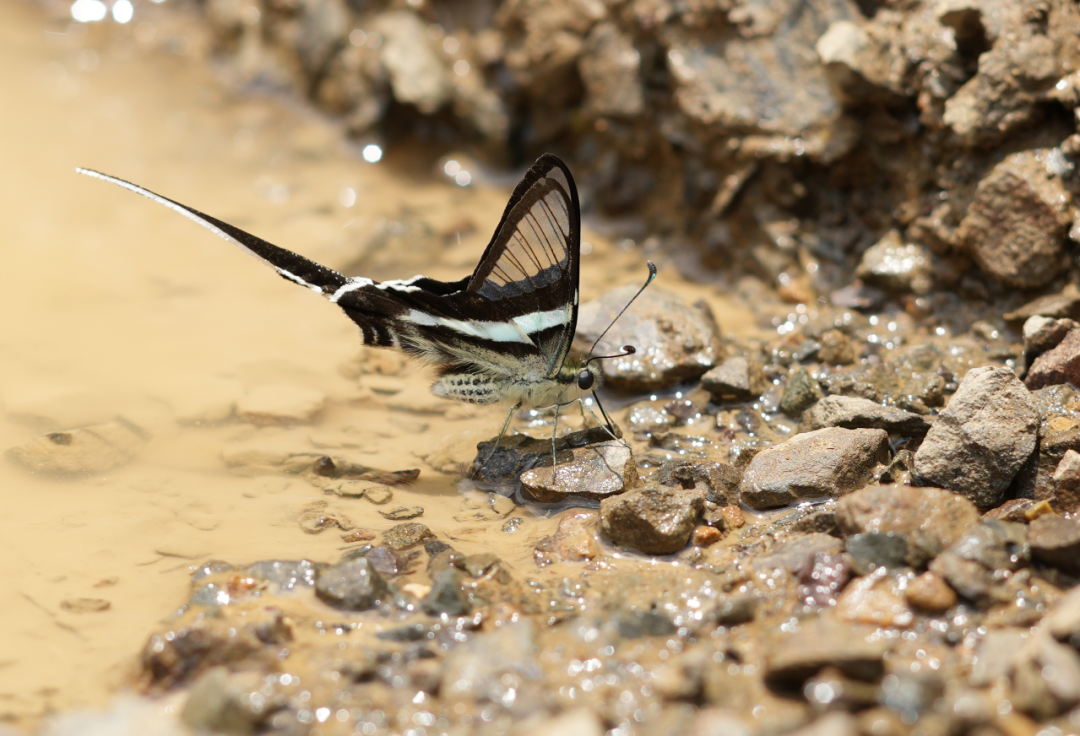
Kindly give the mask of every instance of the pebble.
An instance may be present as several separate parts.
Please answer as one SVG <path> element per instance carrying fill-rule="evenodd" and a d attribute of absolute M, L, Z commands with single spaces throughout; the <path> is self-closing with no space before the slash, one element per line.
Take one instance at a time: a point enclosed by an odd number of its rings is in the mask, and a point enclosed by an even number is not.
<path fill-rule="evenodd" d="M 922 295 L 929 293 L 933 287 L 934 277 L 934 265 L 932 261 L 932 254 L 926 247 L 913 243 L 904 243 L 900 233 L 896 230 L 890 230 L 883 238 L 864 252 L 856 271 L 856 276 L 870 283 L 892 292 L 904 292 Z"/>
<path fill-rule="evenodd" d="M 913 579 L 904 591 L 904 597 L 909 604 L 916 609 L 934 614 L 943 613 L 956 605 L 957 595 L 942 578 L 933 572 L 928 571 Z"/>
<path fill-rule="evenodd" d="M 838 329 L 831 329 L 822 333 L 818 339 L 819 345 L 817 357 L 820 362 L 826 365 L 848 365 L 854 363 L 857 357 L 855 344 L 849 335 Z"/>
<path fill-rule="evenodd" d="M 691 537 L 691 543 L 700 547 L 707 547 L 712 545 L 719 541 L 724 536 L 720 530 L 712 526 L 702 525 L 694 528 Z"/>
<path fill-rule="evenodd" d="M 545 538 L 538 542 L 534 550 L 534 560 L 538 566 L 543 567 L 555 561 L 573 562 L 590 561 L 600 557 L 600 548 L 594 534 L 599 517 L 598 511 L 593 510 L 571 510 L 564 513 L 560 519 L 555 534 Z"/>
<path fill-rule="evenodd" d="M 840 618 L 849 621 L 877 626 L 904 628 L 911 626 L 915 618 L 897 582 L 893 576 L 875 574 L 859 578 L 846 588 L 836 602 L 836 615 Z"/>
<path fill-rule="evenodd" d="M 657 481 L 662 485 L 673 487 L 678 486 L 685 489 L 694 488 L 706 491 L 706 496 L 709 501 L 717 504 L 728 505 L 738 502 L 738 489 L 742 476 L 742 471 L 726 463 L 721 462 L 696 460 L 678 457 L 664 463 L 657 473 Z"/>
<path fill-rule="evenodd" d="M 745 356 L 736 356 L 726 360 L 718 366 L 701 375 L 701 387 L 707 391 L 714 402 L 718 404 L 744 402 L 759 398 L 769 385 L 762 372 L 760 367 Z"/>
<path fill-rule="evenodd" d="M 600 508 L 600 533 L 617 546 L 630 548 L 647 554 L 660 555 L 672 554 L 685 547 L 704 507 L 705 499 L 703 492 L 696 490 L 677 490 L 654 486 L 647 487 L 602 500 Z"/>
<path fill-rule="evenodd" d="M 842 427 L 848 429 L 861 429 L 868 428 L 879 429 L 906 436 L 923 436 L 933 424 L 927 417 L 892 406 L 886 406 L 865 398 L 833 395 L 821 398 L 801 415 L 801 429 L 812 430 L 828 427 Z"/>
<path fill-rule="evenodd" d="M 388 585 L 367 559 L 362 557 L 337 564 L 319 572 L 315 587 L 316 596 L 333 607 L 356 611 L 369 609 L 388 599 L 390 594 Z"/>
<path fill-rule="evenodd" d="M 417 518 L 423 515 L 424 511 L 423 507 L 417 506 L 412 507 L 400 507 L 387 511 L 378 511 L 385 518 L 394 521 L 400 521 Z"/>
<path fill-rule="evenodd" d="M 787 415 L 794 418 L 800 418 L 803 412 L 824 397 L 820 385 L 805 368 L 800 367 L 792 373 L 785 385 L 780 401 L 779 408 Z"/>
<path fill-rule="evenodd" d="M 975 687 L 985 687 L 994 685 L 999 679 L 1007 675 L 1014 659 L 1028 638 L 1027 632 L 1019 629 L 991 629 L 986 632 L 976 646 L 975 653 L 968 682 Z"/>
<path fill-rule="evenodd" d="M 103 472 L 123 465 L 131 461 L 146 443 L 147 435 L 135 425 L 125 421 L 117 421 L 104 424 L 42 435 L 7 450 L 6 456 L 10 461 L 32 472 L 58 476 L 77 476 Z"/>
<path fill-rule="evenodd" d="M 613 388 L 636 393 L 657 391 L 680 383 L 697 379 L 720 362 L 723 352 L 719 329 L 712 313 L 704 303 L 689 305 L 679 296 L 654 285 L 642 293 L 596 347 L 593 355 L 613 355 L 623 352 L 622 345 L 634 345 L 638 350 L 637 354 L 604 361 L 605 383 Z M 610 290 L 597 299 L 582 305 L 579 312 L 576 341 L 587 351 L 593 342 L 640 288 L 633 285 Z"/>
<path fill-rule="evenodd" d="M 421 600 L 421 606 L 425 613 L 436 616 L 444 615 L 454 617 L 467 615 L 472 609 L 469 596 L 463 589 L 462 584 L 464 579 L 462 572 L 452 567 L 443 570 L 434 576 L 430 592 Z"/>
<path fill-rule="evenodd" d="M 620 441 L 612 441 L 572 450 L 570 461 L 560 461 L 558 465 L 535 468 L 522 473 L 520 477 L 522 487 L 537 501 L 543 503 L 557 503 L 573 499 L 597 501 L 642 485 L 629 445 Z"/>
<path fill-rule="evenodd" d="M 813 559 L 818 555 L 837 556 L 843 551 L 844 541 L 823 533 L 810 533 L 780 543 L 772 550 L 755 558 L 751 563 L 756 570 L 767 572 L 778 569 L 784 569 L 793 574 L 813 565 Z"/>
<path fill-rule="evenodd" d="M 346 532 L 351 531 L 356 526 L 349 517 L 339 512 L 329 512 L 323 509 L 311 509 L 301 513 L 298 520 L 301 530 L 309 534 L 317 534 L 334 527 Z"/>
<path fill-rule="evenodd" d="M 1025 320 L 1022 331 L 1025 353 L 1030 360 L 1057 346 L 1069 332 L 1080 328 L 1080 324 L 1074 320 L 1066 318 L 1057 319 L 1037 315 Z"/>
<path fill-rule="evenodd" d="M 883 671 L 883 659 L 888 647 L 887 641 L 880 637 L 869 638 L 876 628 L 863 627 L 823 616 L 802 621 L 796 631 L 779 636 L 767 651 L 765 663 L 765 680 L 774 690 L 787 691 L 797 688 L 825 667 L 834 667 L 849 677 L 866 681 L 876 680 Z"/>
<path fill-rule="evenodd" d="M 1022 151 L 1008 156 L 994 167 L 979 183 L 956 234 L 981 269 L 993 278 L 1012 287 L 1027 288 L 1042 286 L 1053 280 L 1062 269 L 1066 230 L 1071 223 L 1068 194 L 1059 178 L 1048 172 L 1044 159 L 1047 151 Z"/>
<path fill-rule="evenodd" d="M 240 419 L 259 426 L 307 424 L 311 422 L 327 402 L 325 394 L 317 389 L 289 384 L 268 384 L 251 388 L 237 401 L 237 414 Z"/>
<path fill-rule="evenodd" d="M 1035 449 L 1040 417 L 1029 392 L 1010 369 L 986 366 L 969 371 L 946 407 L 939 415 L 915 454 L 914 474 L 919 483 L 952 490 L 970 499 L 981 509 L 988 509 L 999 504 L 1008 486 Z"/>
<path fill-rule="evenodd" d="M 986 512 L 981 516 L 985 520 L 990 519 L 995 520 L 1017 522 L 1026 524 L 1030 520 L 1026 514 L 1036 503 L 1033 499 L 1025 498 L 1019 498 L 1006 501 L 1001 505 Z"/>
<path fill-rule="evenodd" d="M 1080 329 L 1074 329 L 1066 333 L 1058 344 L 1035 358 L 1025 379 L 1025 385 L 1033 391 L 1046 386 L 1067 383 L 1080 386 Z"/>
<path fill-rule="evenodd" d="M 1059 319 L 1069 318 L 1080 321 L 1080 288 L 1071 282 L 1064 286 L 1060 292 L 1037 298 L 1021 307 L 1004 315 L 1005 320 L 1011 322 L 1024 321 L 1034 316 L 1041 316 Z"/>
<path fill-rule="evenodd" d="M 1080 574 L 1080 520 L 1067 518 L 1047 514 L 1032 520 L 1028 529 L 1028 540 L 1033 556 L 1049 565 L 1056 567 L 1069 574 Z"/>
<path fill-rule="evenodd" d="M 469 470 L 470 477 L 481 487 L 506 495 L 512 495 L 518 486 L 521 475 L 528 470 L 539 467 L 550 466 L 552 461 L 552 443 L 550 437 L 539 439 L 522 434 L 515 434 L 495 439 L 489 439 L 476 444 L 475 458 Z M 565 462 L 573 455 L 566 451 L 611 441 L 611 435 L 605 427 L 593 427 L 586 430 L 571 433 L 556 439 L 554 449 L 557 462 Z"/>
<path fill-rule="evenodd" d="M 897 533 L 905 539 L 907 549 L 904 562 L 914 567 L 920 567 L 962 537 L 980 522 L 979 513 L 973 504 L 963 497 L 942 489 L 892 485 L 888 486 L 871 486 L 844 497 L 838 502 L 836 515 L 839 528 L 845 537 L 866 532 Z"/>
<path fill-rule="evenodd" d="M 1080 453 L 1069 448 L 1061 459 L 1052 476 L 1054 496 L 1050 501 L 1051 506 L 1061 514 L 1072 513 L 1080 509 Z"/>
<path fill-rule="evenodd" d="M 903 535 L 891 532 L 868 532 L 847 537 L 845 549 L 851 557 L 854 571 L 859 575 L 868 575 L 880 567 L 895 568 L 903 565 L 907 547 Z"/>
<path fill-rule="evenodd" d="M 754 456 L 743 475 L 739 491 L 740 501 L 754 509 L 765 509 L 805 501 L 837 497 L 863 487 L 872 480 L 875 469 L 887 462 L 889 449 L 887 432 L 879 429 L 846 429 L 831 427 L 797 435 L 788 441 L 763 450 Z"/>
<path fill-rule="evenodd" d="M 404 550 L 424 543 L 430 540 L 434 540 L 435 536 L 427 526 L 416 522 L 407 522 L 396 525 L 383 534 L 384 544 L 394 550 Z"/>

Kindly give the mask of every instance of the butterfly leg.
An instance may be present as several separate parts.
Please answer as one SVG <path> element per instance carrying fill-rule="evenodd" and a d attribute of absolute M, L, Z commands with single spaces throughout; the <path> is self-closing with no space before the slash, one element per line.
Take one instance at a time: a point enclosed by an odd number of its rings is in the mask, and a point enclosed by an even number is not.
<path fill-rule="evenodd" d="M 604 427 L 613 439 L 618 439 L 614 432 L 614 426 L 612 421 L 607 414 L 599 400 L 599 398 L 595 391 L 593 393 L 593 397 L 605 420 L 603 424 L 589 408 L 589 412 L 597 422 L 597 424 Z M 584 407 L 584 402 L 581 403 Z"/>
<path fill-rule="evenodd" d="M 560 405 L 556 404 L 554 407 L 554 415 L 553 430 L 551 442 L 552 446 L 552 483 L 553 487 L 557 487 L 557 463 L 556 442 L 559 412 Z"/>
<path fill-rule="evenodd" d="M 476 473 L 486 465 L 492 458 L 497 450 L 502 438 L 505 434 L 515 412 L 521 408 L 522 404 L 519 402 L 512 406 L 508 412 L 498 436 L 495 444 L 485 459 L 478 466 L 470 478 L 475 478 Z"/>

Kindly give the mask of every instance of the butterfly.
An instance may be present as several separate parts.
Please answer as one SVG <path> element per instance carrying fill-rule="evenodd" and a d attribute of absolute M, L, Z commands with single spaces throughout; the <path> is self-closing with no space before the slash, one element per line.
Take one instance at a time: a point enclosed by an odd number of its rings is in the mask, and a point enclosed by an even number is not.
<path fill-rule="evenodd" d="M 475 404 L 510 404 L 499 438 L 504 434 L 515 412 L 522 408 L 553 408 L 557 408 L 579 401 L 602 385 L 603 375 L 597 360 L 608 356 L 579 358 L 570 354 L 578 317 L 581 225 L 578 193 L 570 170 L 560 158 L 549 153 L 539 157 L 514 190 L 492 238 L 472 274 L 455 282 L 442 282 L 423 276 L 378 282 L 368 278 L 349 277 L 203 213 L 121 179 L 87 169 L 77 171 L 136 192 L 178 212 L 267 263 L 285 279 L 308 288 L 336 304 L 358 325 L 363 345 L 396 349 L 436 368 L 438 376 L 430 390 L 437 396 Z M 650 262 L 649 284 L 657 268 Z"/>

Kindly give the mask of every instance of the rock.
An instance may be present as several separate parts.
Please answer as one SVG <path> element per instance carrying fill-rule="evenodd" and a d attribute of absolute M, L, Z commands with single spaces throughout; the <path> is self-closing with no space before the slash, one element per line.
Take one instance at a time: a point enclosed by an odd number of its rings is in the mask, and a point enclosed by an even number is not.
<path fill-rule="evenodd" d="M 557 465 L 535 468 L 521 474 L 520 479 L 523 487 L 536 500 L 542 503 L 557 503 L 575 499 L 597 501 L 642 485 L 630 447 L 622 441 L 612 441 L 572 450 L 572 460 L 561 462 Z"/>
<path fill-rule="evenodd" d="M 1080 329 L 1068 331 L 1057 345 L 1037 357 L 1032 364 L 1025 379 L 1025 383 L 1029 389 L 1034 390 L 1047 386 L 1066 383 L 1080 386 Z"/>
<path fill-rule="evenodd" d="M 642 112 L 644 105 L 644 94 L 639 75 L 642 58 L 630 39 L 615 23 L 603 22 L 593 27 L 586 38 L 584 52 L 578 63 L 582 80 L 585 86 L 588 110 L 597 115 L 634 116 Z"/>
<path fill-rule="evenodd" d="M 982 270 L 995 279 L 1010 286 L 1028 289 L 1044 285 L 1057 276 L 1063 265 L 1066 230 L 1071 223 L 1070 197 L 1059 178 L 1050 173 L 1045 162 L 1047 151 L 1023 151 L 1009 156 L 995 167 L 979 184 L 972 202 L 959 227 L 956 235 Z"/>
<path fill-rule="evenodd" d="M 879 626 L 903 628 L 910 627 L 916 618 L 909 608 L 895 577 L 872 574 L 853 581 L 844 591 L 835 604 L 837 617 L 854 622 Z"/>
<path fill-rule="evenodd" d="M 259 691 L 261 677 L 256 673 L 239 673 L 231 675 L 227 667 L 219 666 L 207 670 L 194 682 L 180 715 L 180 719 L 191 728 L 239 736 L 255 733 L 272 713 L 283 705 L 283 699 L 277 698 L 250 697 L 250 693 Z"/>
<path fill-rule="evenodd" d="M 1080 643 L 1080 587 L 1074 587 L 1063 597 L 1050 612 L 1045 621 L 1045 627 L 1048 632 L 1057 639 L 1070 642 L 1075 646 Z"/>
<path fill-rule="evenodd" d="M 847 365 L 855 362 L 857 356 L 855 346 L 850 336 L 837 329 L 824 331 L 820 336 L 817 356 L 821 363 L 828 365 Z"/>
<path fill-rule="evenodd" d="M 954 606 L 957 601 L 956 593 L 935 573 L 928 571 L 917 577 L 909 583 L 904 592 L 905 599 L 913 608 L 933 614 L 943 613 Z"/>
<path fill-rule="evenodd" d="M 531 619 L 525 618 L 479 634 L 456 646 L 446 655 L 438 690 L 440 697 L 451 703 L 464 701 L 474 703 L 509 702 L 508 692 L 513 690 L 518 697 L 543 676 L 543 671 L 535 658 L 536 644 L 536 628 Z"/>
<path fill-rule="evenodd" d="M 572 510 L 564 513 L 554 535 L 546 537 L 537 543 L 534 552 L 534 559 L 537 565 L 542 567 L 556 561 L 573 562 L 590 561 L 600 556 L 600 549 L 594 534 L 599 515 L 595 510 Z"/>
<path fill-rule="evenodd" d="M 801 418 L 801 427 L 805 431 L 831 427 L 842 427 L 848 429 L 878 429 L 907 436 L 920 436 L 926 433 L 933 424 L 926 417 L 894 407 L 882 405 L 868 399 L 856 397 L 835 395 L 824 397 L 804 412 Z"/>
<path fill-rule="evenodd" d="M 1073 647 L 1056 642 L 1051 637 L 1036 637 L 1019 651 L 1013 660 L 1011 669 L 1012 695 L 1011 699 L 1015 707 L 1038 719 L 1045 720 L 1064 712 L 1080 703 L 1080 655 Z"/>
<path fill-rule="evenodd" d="M 948 549 L 929 563 L 930 571 L 945 581 L 958 593 L 981 608 L 987 608 L 993 601 L 994 579 L 986 568 L 974 561 L 964 559 Z"/>
<path fill-rule="evenodd" d="M 854 571 L 859 575 L 867 575 L 879 568 L 896 568 L 903 564 L 906 553 L 906 543 L 902 535 L 895 533 L 870 532 L 851 536 L 846 541 L 845 549 L 851 557 Z"/>
<path fill-rule="evenodd" d="M 1025 354 L 1032 359 L 1056 347 L 1070 331 L 1080 328 L 1080 324 L 1074 320 L 1066 318 L 1057 319 L 1037 315 L 1029 318 L 1024 322 L 1022 333 L 1024 342 Z"/>
<path fill-rule="evenodd" d="M 969 371 L 945 409 L 939 415 L 915 455 L 914 473 L 918 482 L 952 490 L 971 499 L 979 508 L 988 509 L 999 504 L 1006 489 L 1035 448 L 1039 417 L 1030 394 L 1011 370 L 987 366 Z"/>
<path fill-rule="evenodd" d="M 803 606 L 827 607 L 836 605 L 838 597 L 850 580 L 852 571 L 848 558 L 841 554 L 829 551 L 816 553 L 797 571 L 796 578 L 798 582 L 798 598 Z"/>
<path fill-rule="evenodd" d="M 709 615 L 709 620 L 715 620 L 718 625 L 729 627 L 735 626 L 750 622 L 754 619 L 758 604 L 758 600 L 750 595 L 741 594 L 728 597 L 721 600 Z"/>
<path fill-rule="evenodd" d="M 657 474 L 657 479 L 660 485 L 681 487 L 685 489 L 694 488 L 706 491 L 706 498 L 711 502 L 723 505 L 737 503 L 737 494 L 742 475 L 740 470 L 726 463 L 695 460 L 679 457 L 664 463 Z"/>
<path fill-rule="evenodd" d="M 769 572 L 778 569 L 784 569 L 793 574 L 811 565 L 816 555 L 838 556 L 843 549 L 843 541 L 827 534 L 819 533 L 811 533 L 784 542 L 769 552 L 761 555 L 752 560 L 753 567 L 758 571 Z"/>
<path fill-rule="evenodd" d="M 434 535 L 427 526 L 416 522 L 406 522 L 396 525 L 384 533 L 384 542 L 386 546 L 394 550 L 401 550 L 410 548 L 434 539 Z"/>
<path fill-rule="evenodd" d="M 349 517 L 338 511 L 327 511 L 323 505 L 317 508 L 310 508 L 304 511 L 299 515 L 297 520 L 301 530 L 308 534 L 318 534 L 335 527 L 343 531 L 347 532 L 355 528 L 355 525 Z"/>
<path fill-rule="evenodd" d="M 1028 530 L 1028 540 L 1033 556 L 1045 563 L 1058 568 L 1069 574 L 1080 574 L 1080 520 L 1068 519 L 1054 515 L 1045 515 L 1037 518 L 1030 523 Z"/>
<path fill-rule="evenodd" d="M 316 595 L 325 602 L 334 607 L 355 611 L 369 609 L 388 599 L 390 592 L 386 583 L 366 558 L 358 558 L 341 563 L 321 571 L 316 581 L 315 588 Z"/>
<path fill-rule="evenodd" d="M 1064 286 L 1060 292 L 1038 298 L 1016 310 L 1007 313 L 1003 316 L 1009 322 L 1025 321 L 1034 316 L 1042 316 L 1055 319 L 1062 319 L 1069 318 L 1080 321 L 1080 289 L 1075 284 L 1069 283 Z"/>
<path fill-rule="evenodd" d="M 394 98 L 400 103 L 415 105 L 421 112 L 432 113 L 449 100 L 452 92 L 448 71 L 440 56 L 432 46 L 432 42 L 427 33 L 427 25 L 411 11 L 397 10 L 379 14 L 372 25 L 384 38 L 379 53 L 379 60 L 387 71 Z"/>
<path fill-rule="evenodd" d="M 1054 492 L 1054 496 L 1050 501 L 1052 507 L 1058 512 L 1063 514 L 1077 512 L 1080 508 L 1080 453 L 1071 449 L 1066 451 L 1052 476 Z"/>
<path fill-rule="evenodd" d="M 714 526 L 702 525 L 694 528 L 691 537 L 691 544 L 701 547 L 709 547 L 722 539 L 723 533 Z"/>
<path fill-rule="evenodd" d="M 1029 637 L 1029 631 L 1013 628 L 1007 629 L 989 629 L 977 644 L 968 683 L 975 687 L 986 687 L 994 685 L 999 679 L 1007 675 L 1013 659 Z"/>
<path fill-rule="evenodd" d="M 528 470 L 539 467 L 550 467 L 553 462 L 551 438 L 537 439 L 521 434 L 516 434 L 477 443 L 475 458 L 467 474 L 480 485 L 503 495 L 511 495 L 515 492 L 521 475 Z M 575 432 L 555 439 L 555 459 L 561 463 L 569 462 L 574 456 L 568 450 L 611 441 L 611 433 L 604 427 L 592 427 L 587 430 Z M 620 436 L 616 426 L 616 435 Z"/>
<path fill-rule="evenodd" d="M 604 628 L 620 639 L 635 639 L 650 636 L 669 636 L 677 632 L 678 628 L 668 616 L 652 611 L 627 610 L 615 613 L 605 624 Z"/>
<path fill-rule="evenodd" d="M 798 687 L 826 666 L 835 667 L 846 675 L 859 680 L 874 681 L 883 671 L 883 659 L 889 645 L 880 637 L 868 638 L 876 629 L 854 625 L 829 618 L 819 617 L 800 622 L 798 630 L 777 638 L 767 651 L 765 662 L 765 682 L 775 690 L 788 691 Z"/>
<path fill-rule="evenodd" d="M 444 615 L 453 617 L 468 615 L 472 609 L 469 596 L 463 589 L 463 574 L 455 568 L 448 568 L 437 574 L 433 580 L 431 590 L 421 601 L 421 607 L 426 613 L 436 616 Z"/>
<path fill-rule="evenodd" d="M 930 292 L 933 286 L 934 270 L 931 252 L 923 246 L 910 243 L 904 243 L 899 232 L 891 229 L 883 238 L 864 252 L 856 272 L 857 276 L 868 282 L 894 292 L 905 292 L 924 295 Z"/>
<path fill-rule="evenodd" d="M 58 432 L 53 432 L 34 438 L 23 444 L 10 448 L 5 454 L 10 461 L 32 472 L 64 477 L 100 473 L 125 464 L 134 458 L 149 437 L 137 425 L 121 420 L 105 424 Z"/>
<path fill-rule="evenodd" d="M 985 520 L 992 520 L 1028 523 L 1029 519 L 1027 513 L 1037 503 L 1033 500 L 1028 498 L 1020 498 L 1018 499 L 1010 499 L 1001 505 L 984 513 L 981 517 Z"/>
<path fill-rule="evenodd" d="M 821 399 L 823 395 L 819 384 L 805 368 L 799 368 L 791 374 L 784 388 L 779 407 L 788 416 L 796 418 L 800 417 L 805 410 Z"/>
<path fill-rule="evenodd" d="M 417 518 L 423 515 L 424 511 L 423 507 L 417 506 L 412 507 L 399 507 L 391 510 L 385 511 L 380 510 L 379 513 L 385 518 L 392 521 L 400 521 Z"/>
<path fill-rule="evenodd" d="M 713 401 L 717 403 L 745 402 L 758 398 L 769 385 L 761 371 L 760 367 L 744 356 L 736 356 L 726 360 L 720 365 L 706 372 L 701 378 L 701 387 L 709 393 Z"/>
<path fill-rule="evenodd" d="M 873 486 L 841 498 L 837 507 L 837 519 L 841 532 L 846 536 L 867 532 L 896 533 L 904 537 L 907 548 L 905 562 L 914 567 L 921 566 L 958 540 L 980 522 L 978 510 L 966 499 L 943 489 L 900 486 Z"/>
<path fill-rule="evenodd" d="M 642 293 L 594 350 L 592 355 L 613 355 L 621 352 L 624 344 L 638 347 L 637 354 L 604 361 L 605 381 L 613 388 L 630 392 L 649 392 L 666 388 L 678 383 L 697 379 L 719 362 L 723 352 L 718 326 L 711 312 L 704 303 L 689 306 L 680 296 L 654 286 Z M 587 353 L 595 340 L 638 290 L 637 285 L 610 290 L 597 299 L 580 306 L 576 342 Z"/>
<path fill-rule="evenodd" d="M 810 500 L 837 497 L 862 487 L 871 481 L 875 468 L 888 460 L 888 435 L 880 429 L 843 429 L 833 427 L 800 434 L 785 442 L 761 451 L 752 459 L 743 476 L 739 492 L 742 503 L 758 509 L 770 508 Z"/>
<path fill-rule="evenodd" d="M 324 393 L 316 389 L 288 384 L 273 384 L 257 386 L 248 390 L 237 402 L 237 414 L 240 419 L 259 426 L 305 424 L 310 423 L 325 405 L 326 397 Z"/>
<path fill-rule="evenodd" d="M 705 501 L 703 492 L 696 490 L 675 490 L 652 486 L 647 487 L 603 500 L 600 507 L 600 533 L 615 545 L 634 549 L 644 553 L 656 555 L 673 554 L 686 546 L 698 518 L 703 510 Z"/>
<path fill-rule="evenodd" d="M 253 563 L 246 568 L 247 575 L 269 582 L 282 591 L 290 591 L 298 586 L 311 587 L 315 585 L 319 567 L 314 563 L 307 560 L 269 560 Z"/>

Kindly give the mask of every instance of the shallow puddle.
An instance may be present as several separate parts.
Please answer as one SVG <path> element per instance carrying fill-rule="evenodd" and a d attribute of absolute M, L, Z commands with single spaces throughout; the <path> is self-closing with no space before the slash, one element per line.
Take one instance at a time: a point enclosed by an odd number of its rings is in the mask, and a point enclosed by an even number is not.
<path fill-rule="evenodd" d="M 360 147 L 345 145 L 333 125 L 279 101 L 228 95 L 194 56 L 141 51 L 153 29 L 85 28 L 47 20 L 33 8 L 13 3 L 0 26 L 0 58 L 8 70 L 0 128 L 0 196 L 6 205 L 0 231 L 4 267 L 0 275 L 0 390 L 5 411 L 0 418 L 0 449 L 22 444 L 38 434 L 122 419 L 146 433 L 133 462 L 89 477 L 53 480 L 0 461 L 5 512 L 0 518 L 0 553 L 8 595 L 0 619 L 0 721 L 30 730 L 47 711 L 102 705 L 123 683 L 145 639 L 187 599 L 192 568 L 212 558 L 240 564 L 266 559 L 337 560 L 350 545 L 339 528 L 305 534 L 301 520 L 310 511 L 343 514 L 359 528 L 383 531 L 396 524 L 377 512 L 422 506 L 421 521 L 464 553 L 493 552 L 522 573 L 533 571 L 532 548 L 557 522 L 517 509 L 523 521 L 512 535 L 502 531 L 502 519 L 474 519 L 458 473 L 440 473 L 424 459 L 457 441 L 462 459 L 502 424 L 502 410 L 443 403 L 428 394 L 429 373 L 389 356 L 361 353 L 352 323 L 333 307 L 282 280 L 248 256 L 161 206 L 73 172 L 78 165 L 129 179 L 329 265 L 376 278 L 409 277 L 419 269 L 436 278 L 458 278 L 472 268 L 501 212 L 512 178 L 477 172 L 465 188 L 445 174 L 445 158 L 390 152 L 378 165 L 364 161 Z M 328 495 L 299 477 L 227 467 L 226 458 L 247 452 L 327 453 L 382 470 L 421 469 L 415 483 L 396 487 L 388 504 Z M 265 389 L 321 395 L 324 406 L 309 424 L 264 427 L 232 416 L 231 405 Z M 644 276 L 644 254 L 622 250 L 586 229 L 592 252 L 583 261 L 583 299 Z M 661 283 L 691 299 L 706 298 L 726 331 L 752 330 L 753 319 L 703 287 L 684 284 L 661 262 Z"/>

